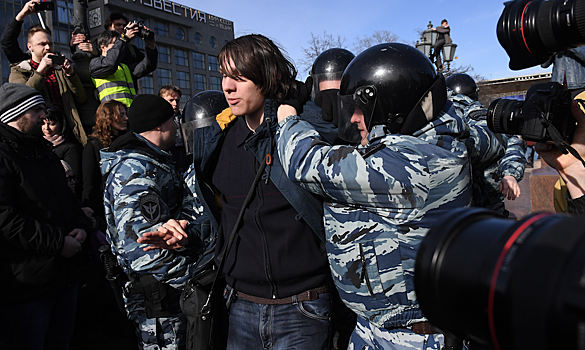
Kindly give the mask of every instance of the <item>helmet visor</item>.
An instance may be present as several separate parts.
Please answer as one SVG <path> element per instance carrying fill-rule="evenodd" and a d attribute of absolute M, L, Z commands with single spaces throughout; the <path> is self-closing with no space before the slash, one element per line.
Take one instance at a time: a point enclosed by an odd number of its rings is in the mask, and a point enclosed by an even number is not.
<path fill-rule="evenodd" d="M 377 94 L 374 86 L 366 86 L 357 88 L 355 94 L 349 95 L 338 95 L 338 109 L 339 113 L 338 126 L 338 134 L 341 139 L 352 144 L 360 143 L 368 134 L 371 129 L 371 121 L 374 109 L 376 104 Z"/>
<path fill-rule="evenodd" d="M 327 73 L 314 74 L 312 75 L 314 87 L 313 85 L 313 92 L 315 96 L 318 93 L 323 90 L 336 89 L 338 90 L 340 86 L 341 80 L 342 74 L 343 76 L 343 71 L 339 72 Z"/>

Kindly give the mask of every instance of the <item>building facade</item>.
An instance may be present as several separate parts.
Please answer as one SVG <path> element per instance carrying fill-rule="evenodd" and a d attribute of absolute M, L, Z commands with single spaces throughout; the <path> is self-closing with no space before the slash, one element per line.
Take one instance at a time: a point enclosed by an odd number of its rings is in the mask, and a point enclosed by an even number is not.
<path fill-rule="evenodd" d="M 175 2 L 163 0 L 94 0 L 88 2 L 88 26 L 92 41 L 104 30 L 105 20 L 110 13 L 117 12 L 124 14 L 130 21 L 141 21 L 156 34 L 156 44 L 159 52 L 157 69 L 150 75 L 139 80 L 138 85 L 140 93 L 156 94 L 162 85 L 172 84 L 180 87 L 183 92 L 183 105 L 192 95 L 205 90 L 221 90 L 222 77 L 219 71 L 218 55 L 221 48 L 226 42 L 234 38 L 234 29 L 233 22 Z M 45 24 L 52 30 L 55 50 L 71 58 L 69 43 L 73 29 L 73 0 L 63 1 L 55 1 L 55 10 L 42 13 Z M 20 10 L 26 1 L 22 0 L 0 0 L 0 31 L 3 32 L 5 24 L 11 21 Z M 37 16 L 29 16 L 25 20 L 19 40 L 20 47 L 26 50 L 26 32 L 30 26 L 40 22 Z M 9 63 L 2 52 L 1 61 L 2 69 L 1 76 L 2 82 L 7 82 L 10 71 Z M 144 50 L 144 40 L 135 37 L 133 44 Z"/>

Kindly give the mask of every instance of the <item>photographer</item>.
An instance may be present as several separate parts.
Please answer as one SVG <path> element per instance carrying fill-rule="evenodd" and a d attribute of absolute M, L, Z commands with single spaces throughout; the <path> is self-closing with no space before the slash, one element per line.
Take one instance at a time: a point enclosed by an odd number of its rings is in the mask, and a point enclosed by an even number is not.
<path fill-rule="evenodd" d="M 98 38 L 98 47 L 101 52 L 101 56 L 92 59 L 89 66 L 91 75 L 99 94 L 99 98 L 102 103 L 109 100 L 115 99 L 123 103 L 129 107 L 136 94 L 135 85 L 135 81 L 151 72 L 156 68 L 157 62 L 157 52 L 154 38 L 148 39 L 144 39 L 147 47 L 146 54 L 140 62 L 128 63 L 124 63 L 124 57 L 128 55 L 130 45 L 129 41 L 139 33 L 143 33 L 145 28 L 138 25 L 138 23 L 133 22 L 126 26 L 124 34 L 121 35 L 116 31 L 109 30 L 102 33 Z M 115 86 L 111 86 L 113 82 Z"/>
<path fill-rule="evenodd" d="M 581 161 L 571 154 L 564 154 L 552 144 L 546 143 L 536 143 L 536 150 L 547 164 L 557 170 L 567 186 L 567 195 L 568 209 L 569 213 L 576 214 L 581 214 L 585 213 L 585 166 Z M 585 156 L 585 116 L 582 105 L 580 108 L 578 101 L 583 97 L 583 93 L 576 97 L 571 106 L 572 113 L 578 123 L 574 133 L 573 140 L 571 146 L 578 152 L 581 157 Z"/>
<path fill-rule="evenodd" d="M 59 107 L 64 113 L 68 124 L 79 142 L 84 146 L 87 141 L 87 137 L 81 123 L 76 105 L 86 103 L 86 94 L 81 81 L 75 71 L 69 60 L 63 56 L 55 55 L 53 49 L 53 42 L 50 31 L 39 25 L 34 25 L 28 31 L 28 41 L 27 46 L 31 53 L 30 57 L 11 67 L 11 72 L 9 78 L 9 82 L 25 84 L 39 91 L 45 100 Z"/>

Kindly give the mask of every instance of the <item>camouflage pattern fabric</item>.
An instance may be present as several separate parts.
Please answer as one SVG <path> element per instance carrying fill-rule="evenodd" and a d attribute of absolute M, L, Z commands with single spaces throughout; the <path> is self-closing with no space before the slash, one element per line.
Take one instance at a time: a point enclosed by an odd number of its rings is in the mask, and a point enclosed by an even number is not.
<path fill-rule="evenodd" d="M 358 321 L 354 332 L 352 336 L 348 350 L 426 350 L 440 350 L 444 342 L 444 338 L 442 334 L 423 335 L 415 333 L 407 329 L 397 329 L 390 331 L 378 328 L 374 326 L 359 316 Z"/>
<path fill-rule="evenodd" d="M 495 162 L 487 167 L 483 166 L 474 167 L 473 172 L 473 206 L 488 208 L 506 216 L 508 216 L 504 203 L 504 197 L 499 188 L 502 178 L 508 175 L 514 177 L 518 182 L 522 180 L 526 163 L 526 159 L 524 155 L 526 151 L 526 144 L 518 136 L 502 134 L 498 135 L 500 147 L 505 146 L 505 153 Z M 477 128 L 475 133 L 478 135 L 479 142 L 490 143 L 489 139 L 496 140 L 496 136 L 487 128 L 487 110 L 478 102 L 464 95 L 456 94 L 451 90 L 448 90 L 448 99 L 453 102 L 459 115 L 469 124 L 473 125 Z"/>
<path fill-rule="evenodd" d="M 101 154 L 102 163 L 101 168 L 102 174 L 107 174 L 104 201 L 107 225 L 107 239 L 118 262 L 128 276 L 135 278 L 142 274 L 151 274 L 158 280 L 180 290 L 184 283 L 188 281 L 193 273 L 195 260 L 185 254 L 171 250 L 160 250 L 142 251 L 147 245 L 137 243 L 137 239 L 145 232 L 155 231 L 169 219 L 185 219 L 193 223 L 199 216 L 195 199 L 172 164 L 162 163 L 149 155 L 131 150 L 121 150 L 114 153 L 102 149 Z M 128 317 L 137 322 L 145 350 L 153 348 L 162 342 L 170 344 L 165 349 L 176 349 L 184 334 L 179 334 L 183 318 L 182 313 L 169 318 L 146 319 L 142 294 L 134 294 L 125 299 Z M 142 140 L 154 151 L 166 157 L 171 155 L 154 146 L 139 135 L 134 135 Z M 196 241 L 196 236 L 189 230 L 190 240 Z M 195 225 L 190 225 L 187 229 L 192 229 Z"/>
<path fill-rule="evenodd" d="M 293 115 L 282 121 L 277 135 L 279 155 L 288 176 L 309 191 L 325 198 L 325 224 L 328 257 L 333 278 L 341 297 L 350 309 L 379 328 L 392 329 L 425 320 L 416 300 L 413 277 L 415 257 L 421 241 L 432 224 L 454 208 L 469 206 L 471 202 L 470 171 L 467 149 L 462 139 L 469 136 L 469 127 L 455 112 L 452 104 L 448 103 L 438 116 L 412 136 L 387 134 L 385 126 L 374 126 L 368 137 L 370 143 L 366 147 L 331 146 L 322 141 L 318 133 L 307 123 Z"/>

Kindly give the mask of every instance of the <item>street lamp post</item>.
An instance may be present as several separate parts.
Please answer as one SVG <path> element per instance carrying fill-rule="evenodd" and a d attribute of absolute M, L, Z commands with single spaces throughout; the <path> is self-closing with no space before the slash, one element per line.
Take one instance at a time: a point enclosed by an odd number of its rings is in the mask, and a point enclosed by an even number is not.
<path fill-rule="evenodd" d="M 433 28 L 432 22 L 430 20 L 427 26 L 428 29 L 422 32 L 421 39 L 415 44 L 416 48 L 423 52 L 433 63 L 437 62 L 433 60 L 437 57 L 431 57 L 431 53 L 434 46 L 438 37 L 438 33 Z M 443 60 L 445 63 L 445 70 L 447 73 L 450 69 L 450 62 L 454 60 L 457 44 L 451 43 L 449 44 L 445 44 L 442 49 Z"/>

